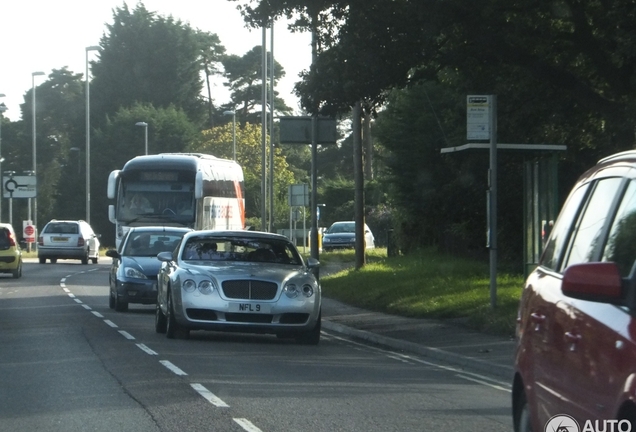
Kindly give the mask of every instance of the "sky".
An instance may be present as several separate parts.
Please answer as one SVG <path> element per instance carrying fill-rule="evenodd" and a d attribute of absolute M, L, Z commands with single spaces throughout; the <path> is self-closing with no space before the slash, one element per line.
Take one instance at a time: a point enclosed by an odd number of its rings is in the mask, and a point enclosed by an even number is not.
<path fill-rule="evenodd" d="M 32 86 L 32 72 L 44 72 L 46 76 L 35 76 L 35 86 L 41 84 L 54 69 L 60 69 L 66 66 L 74 73 L 85 73 L 86 47 L 98 45 L 101 38 L 107 30 L 105 25 L 113 23 L 113 10 L 126 4 L 133 10 L 139 2 L 134 0 L 1 0 L 0 5 L 0 27 L 2 34 L 0 41 L 0 94 L 5 94 L 0 100 L 9 109 L 3 114 L 14 122 L 21 118 L 20 104 L 24 102 L 24 95 Z M 263 41 L 261 29 L 248 30 L 236 6 L 237 2 L 225 0 L 144 0 L 143 4 L 148 10 L 167 17 L 171 15 L 194 28 L 217 34 L 227 53 L 241 56 Z M 292 93 L 294 84 L 299 81 L 298 74 L 302 71 L 308 69 L 311 62 L 311 38 L 309 33 L 291 34 L 287 29 L 286 21 L 280 20 L 274 24 L 274 58 L 284 69 L 286 74 L 275 89 L 289 106 L 297 110 L 298 100 Z M 229 94 L 222 84 L 223 80 L 219 79 L 214 83 L 213 94 L 216 106 L 228 102 Z M 98 54 L 89 51 L 89 60 L 96 60 Z M 270 30 L 267 34 L 267 49 L 270 50 Z"/>

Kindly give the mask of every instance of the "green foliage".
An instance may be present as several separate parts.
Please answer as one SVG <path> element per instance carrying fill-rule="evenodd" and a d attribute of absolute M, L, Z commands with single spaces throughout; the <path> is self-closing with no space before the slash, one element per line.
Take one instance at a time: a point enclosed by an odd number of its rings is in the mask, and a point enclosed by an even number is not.
<path fill-rule="evenodd" d="M 385 250 L 381 249 L 367 254 L 367 265 L 359 270 L 353 269 L 353 253 L 321 254 L 321 261 L 333 265 L 341 261 L 343 270 L 335 274 L 320 278 L 324 295 L 350 304 L 371 310 L 418 318 L 450 319 L 477 330 L 513 336 L 519 300 L 524 278 L 517 274 L 499 274 L 497 282 L 497 306 L 494 313 L 490 306 L 490 284 L 488 263 L 458 258 L 438 252 L 430 247 L 405 256 L 386 258 Z M 385 252 L 383 257 L 376 252 Z"/>
<path fill-rule="evenodd" d="M 222 61 L 225 71 L 224 76 L 229 81 L 226 85 L 230 88 L 232 104 L 228 108 L 235 109 L 240 120 L 244 122 L 249 121 L 255 122 L 260 111 L 256 110 L 262 105 L 262 48 L 259 44 L 242 56 L 230 55 L 225 56 Z M 288 107 L 283 99 L 278 96 L 278 92 L 274 91 L 274 104 L 275 112 L 279 115 L 290 115 L 292 110 Z M 285 74 L 284 69 L 278 62 L 274 61 L 274 82 L 277 83 Z M 267 77 L 271 77 L 271 53 L 267 53 L 268 59 Z M 268 88 L 267 98 L 270 98 L 270 89 Z"/>
<path fill-rule="evenodd" d="M 260 125 L 248 123 L 236 128 L 236 147 L 237 161 L 242 167 L 244 172 L 246 195 L 246 217 L 260 219 L 260 212 L 262 200 L 261 188 L 262 168 L 262 134 Z M 231 124 L 225 125 L 202 131 L 201 135 L 188 147 L 188 151 L 211 154 L 220 158 L 233 159 L 233 133 Z M 295 183 L 293 172 L 289 170 L 289 166 L 280 149 L 274 148 L 274 221 L 288 221 L 289 210 L 287 194 L 288 186 Z M 266 156 L 269 162 L 269 139 L 266 143 Z M 260 228 L 259 222 L 256 226 Z M 285 227 L 284 222 L 281 228 Z M 254 220 L 249 223 L 253 224 Z"/>
<path fill-rule="evenodd" d="M 135 9 L 130 10 L 127 5 L 115 9 L 112 24 L 107 24 L 107 33 L 101 38 L 100 62 L 92 62 L 93 81 L 90 88 L 95 98 L 94 106 L 95 118 L 101 121 L 107 115 L 112 115 L 121 107 L 128 107 L 137 102 L 165 108 L 172 105 L 184 110 L 192 122 L 198 123 L 203 119 L 205 108 L 200 96 L 203 86 L 201 76 L 202 63 L 209 64 L 211 53 L 220 53 L 223 49 L 219 46 L 218 39 L 209 34 L 207 38 L 186 24 L 169 17 L 158 16 L 147 10 L 140 2 Z"/>

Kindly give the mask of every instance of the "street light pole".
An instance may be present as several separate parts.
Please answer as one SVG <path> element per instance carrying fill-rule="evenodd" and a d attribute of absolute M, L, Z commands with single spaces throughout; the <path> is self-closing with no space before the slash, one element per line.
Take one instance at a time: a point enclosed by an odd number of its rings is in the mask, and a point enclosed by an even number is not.
<path fill-rule="evenodd" d="M 232 125 L 233 145 L 233 160 L 235 161 L 237 160 L 236 155 L 236 117 L 235 110 L 230 110 L 232 111 L 224 111 L 223 115 L 232 115 L 233 119 L 232 120 Z"/>
<path fill-rule="evenodd" d="M 0 103 L 0 179 L 2 179 L 2 170 L 1 165 L 4 160 L 2 157 L 1 145 L 2 143 L 1 133 L 1 129 L 3 117 L 3 113 L 8 109 L 4 103 Z M 0 191 L 0 223 L 2 220 L 2 196 Z M 0 94 L 0 97 L 5 97 L 5 94 Z"/>
<path fill-rule="evenodd" d="M 89 51 L 94 51 L 99 49 L 99 46 L 90 46 L 85 48 L 86 60 L 85 64 L 86 66 L 85 84 L 86 102 L 86 222 L 90 224 L 90 148 L 90 96 L 89 73 L 89 66 L 88 59 Z M 78 162 L 79 160 L 79 152 L 78 154 Z"/>
<path fill-rule="evenodd" d="M 36 232 L 36 238 L 37 236 L 37 175 L 36 166 L 37 162 L 36 149 L 36 96 L 35 77 L 45 75 L 44 72 L 32 72 L 32 154 L 33 152 L 32 172 L 36 179 L 36 197 L 32 199 L 29 199 L 29 220 L 35 226 Z M 33 215 L 31 212 L 31 200 L 33 200 Z M 31 251 L 30 242 L 27 245 L 27 251 Z"/>
<path fill-rule="evenodd" d="M 148 124 L 145 122 L 138 122 L 137 121 L 136 126 L 144 127 L 145 139 L 145 155 L 148 155 Z"/>
<path fill-rule="evenodd" d="M 12 201 L 13 199 L 11 195 L 9 198 L 9 224 L 13 225 L 13 212 Z M 6 171 L 5 174 L 10 178 L 12 178 L 14 176 L 15 172 L 13 171 Z"/>

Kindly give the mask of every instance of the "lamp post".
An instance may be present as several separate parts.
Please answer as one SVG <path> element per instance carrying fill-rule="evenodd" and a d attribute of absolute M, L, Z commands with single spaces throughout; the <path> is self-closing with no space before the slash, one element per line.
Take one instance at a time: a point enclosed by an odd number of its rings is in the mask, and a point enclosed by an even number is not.
<path fill-rule="evenodd" d="M 90 224 L 90 102 L 89 69 L 88 56 L 90 51 L 99 50 L 100 46 L 90 46 L 85 48 L 85 57 L 86 73 L 85 77 L 86 81 L 85 83 L 86 103 L 86 175 L 86 222 Z M 79 163 L 79 151 L 78 153 L 78 165 Z"/>
<path fill-rule="evenodd" d="M 9 198 L 9 222 L 12 226 L 13 224 L 13 214 L 12 201 L 13 199 L 11 195 Z M 6 171 L 5 174 L 10 178 L 12 178 L 14 176 L 15 172 L 13 171 Z"/>
<path fill-rule="evenodd" d="M 137 121 L 136 126 L 144 127 L 145 137 L 145 155 L 148 155 L 148 124 L 145 122 L 138 122 Z"/>
<path fill-rule="evenodd" d="M 0 179 L 2 179 L 2 172 L 1 165 L 4 160 L 2 157 L 1 145 L 2 143 L 1 133 L 1 129 L 3 117 L 3 113 L 8 109 L 4 103 L 0 103 Z M 2 220 L 2 195 L 0 191 L 0 223 Z M 0 94 L 0 97 L 5 97 L 5 94 Z"/>
<path fill-rule="evenodd" d="M 32 154 L 33 152 L 32 172 L 36 179 L 36 197 L 32 199 L 33 201 L 33 218 L 31 211 L 31 199 L 29 199 L 29 212 L 28 219 L 32 222 L 35 227 L 37 233 L 37 175 L 36 166 L 37 162 L 36 151 L 36 96 L 35 77 L 45 75 L 44 72 L 32 72 Z M 31 252 L 30 242 L 27 246 L 27 251 Z"/>
<path fill-rule="evenodd" d="M 229 111 L 224 111 L 223 115 L 232 115 L 232 125 L 233 145 L 233 160 L 236 161 L 236 128 L 235 130 L 236 123 L 235 118 L 236 120 L 235 111 L 233 110 L 227 110 Z"/>

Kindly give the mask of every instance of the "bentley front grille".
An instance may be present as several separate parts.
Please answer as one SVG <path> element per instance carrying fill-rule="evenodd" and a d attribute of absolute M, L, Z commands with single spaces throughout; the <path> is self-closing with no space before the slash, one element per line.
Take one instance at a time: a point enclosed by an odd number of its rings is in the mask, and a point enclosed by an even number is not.
<path fill-rule="evenodd" d="M 275 283 L 255 280 L 233 280 L 223 282 L 222 285 L 223 292 L 226 298 L 252 300 L 271 300 L 275 298 L 279 286 Z"/>

